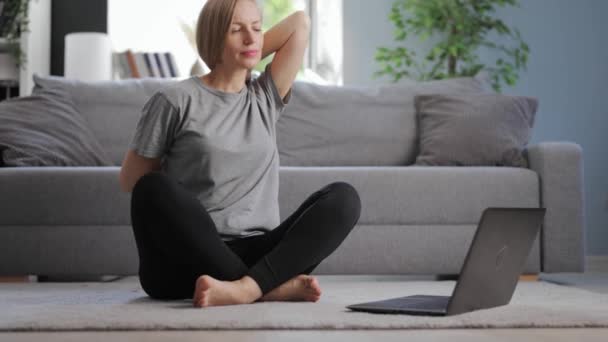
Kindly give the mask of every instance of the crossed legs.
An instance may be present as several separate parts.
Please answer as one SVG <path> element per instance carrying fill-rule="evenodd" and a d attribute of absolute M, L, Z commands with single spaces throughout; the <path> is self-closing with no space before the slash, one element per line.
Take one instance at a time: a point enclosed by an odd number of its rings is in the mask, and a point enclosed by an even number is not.
<path fill-rule="evenodd" d="M 132 225 L 139 254 L 139 274 L 142 287 L 150 297 L 161 299 L 177 299 L 192 298 L 199 306 L 231 304 L 226 301 L 251 302 L 259 300 L 279 300 L 299 287 L 302 300 L 314 300 L 314 293 L 321 291 L 314 277 L 306 276 L 341 244 L 359 219 L 361 206 L 357 191 L 350 184 L 343 182 L 331 183 L 309 196 L 292 215 L 270 232 L 261 235 L 225 242 L 220 238 L 214 223 L 195 195 L 161 172 L 153 172 L 142 176 L 133 189 L 131 204 Z"/>

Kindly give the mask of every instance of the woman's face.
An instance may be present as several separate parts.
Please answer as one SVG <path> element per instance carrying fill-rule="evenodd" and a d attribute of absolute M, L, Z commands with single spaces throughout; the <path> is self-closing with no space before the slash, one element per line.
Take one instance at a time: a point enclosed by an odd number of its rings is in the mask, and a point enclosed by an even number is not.
<path fill-rule="evenodd" d="M 227 33 L 225 43 L 222 60 L 225 66 L 231 66 L 238 68 L 253 69 L 260 60 L 262 51 L 263 44 L 262 19 L 258 8 L 255 1 L 247 0 L 239 0 L 236 4 L 231 24 Z"/>

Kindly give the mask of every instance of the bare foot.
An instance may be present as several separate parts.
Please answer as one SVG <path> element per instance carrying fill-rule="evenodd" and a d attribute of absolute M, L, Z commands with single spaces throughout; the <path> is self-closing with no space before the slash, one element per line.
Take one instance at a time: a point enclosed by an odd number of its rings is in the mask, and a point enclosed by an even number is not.
<path fill-rule="evenodd" d="M 248 284 L 242 279 L 234 281 L 221 281 L 207 275 L 203 275 L 198 278 L 196 282 L 193 302 L 195 307 L 202 307 L 241 304 L 248 304 L 253 302 L 258 298 L 261 293 L 260 289 L 252 289 L 251 283 Z M 250 279 L 249 282 L 254 281 Z"/>
<path fill-rule="evenodd" d="M 309 301 L 314 302 L 318 301 L 321 295 L 321 289 L 317 279 L 313 276 L 301 274 L 289 280 L 271 291 L 259 299 L 261 301 Z"/>

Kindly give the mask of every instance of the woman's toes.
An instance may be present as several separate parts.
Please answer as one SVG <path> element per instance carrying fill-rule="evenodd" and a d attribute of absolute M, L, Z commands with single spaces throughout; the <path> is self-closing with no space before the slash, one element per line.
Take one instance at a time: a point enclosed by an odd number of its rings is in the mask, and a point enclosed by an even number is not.
<path fill-rule="evenodd" d="M 317 279 L 313 277 L 309 278 L 311 279 L 307 279 L 306 286 L 309 290 L 311 290 L 314 294 L 319 295 L 321 294 L 321 289 Z"/>
<path fill-rule="evenodd" d="M 201 307 L 205 307 L 210 306 L 210 291 L 208 290 L 204 291 L 203 292 L 200 299 L 199 300 L 199 306 Z"/>

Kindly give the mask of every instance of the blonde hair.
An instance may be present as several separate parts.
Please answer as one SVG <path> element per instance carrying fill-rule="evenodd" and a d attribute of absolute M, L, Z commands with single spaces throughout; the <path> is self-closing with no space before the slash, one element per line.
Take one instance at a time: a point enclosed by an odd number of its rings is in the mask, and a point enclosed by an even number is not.
<path fill-rule="evenodd" d="M 213 70 L 217 64 L 220 64 L 224 47 L 225 38 L 230 26 L 236 4 L 238 0 L 207 0 L 200 13 L 198 19 L 196 26 L 195 38 L 198 54 L 208 67 Z"/>

